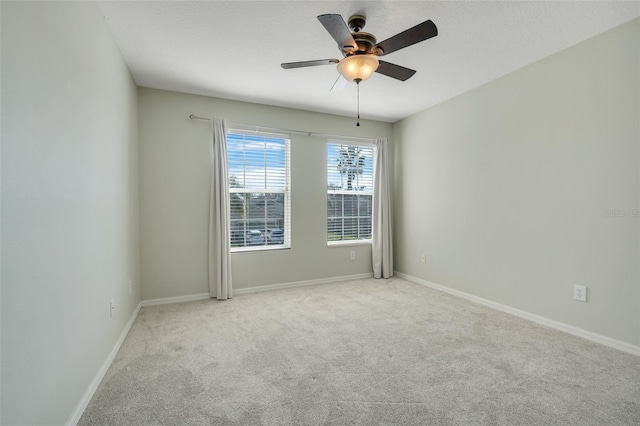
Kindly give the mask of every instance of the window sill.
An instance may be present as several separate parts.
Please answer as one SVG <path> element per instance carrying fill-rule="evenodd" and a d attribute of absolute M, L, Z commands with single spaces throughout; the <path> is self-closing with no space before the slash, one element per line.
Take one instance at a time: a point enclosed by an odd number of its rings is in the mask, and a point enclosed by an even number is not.
<path fill-rule="evenodd" d="M 346 241 L 335 241 L 329 242 L 327 243 L 327 247 L 333 248 L 334 247 L 343 247 L 354 246 L 371 245 L 373 241 L 369 240 L 350 240 Z"/>
<path fill-rule="evenodd" d="M 269 246 L 257 246 L 253 247 L 233 248 L 231 250 L 231 255 L 235 254 L 252 253 L 268 251 L 285 250 L 290 249 L 289 245 L 273 245 Z"/>

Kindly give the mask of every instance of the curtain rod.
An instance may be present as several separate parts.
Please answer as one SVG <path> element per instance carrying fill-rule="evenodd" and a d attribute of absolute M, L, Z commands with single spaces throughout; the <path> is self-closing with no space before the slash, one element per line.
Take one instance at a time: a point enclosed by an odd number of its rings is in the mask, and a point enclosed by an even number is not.
<path fill-rule="evenodd" d="M 255 128 L 256 132 L 260 130 L 272 131 L 311 136 L 331 138 L 340 139 L 346 139 L 357 140 L 371 143 L 375 142 L 375 138 L 371 138 L 359 137 L 340 135 L 320 133 L 315 132 L 285 129 L 276 128 L 244 124 L 240 123 L 228 122 L 229 126 L 233 127 L 234 125 L 241 127 Z M 213 120 L 209 118 L 201 117 L 197 116 L 191 113 L 188 117 L 192 120 L 203 120 L 207 121 L 212 122 Z"/>

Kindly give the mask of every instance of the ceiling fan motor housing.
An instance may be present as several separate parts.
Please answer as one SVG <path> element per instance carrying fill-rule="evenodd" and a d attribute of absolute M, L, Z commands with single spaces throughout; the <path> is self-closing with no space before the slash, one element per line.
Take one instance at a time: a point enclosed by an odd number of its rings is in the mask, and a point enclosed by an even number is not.
<path fill-rule="evenodd" d="M 348 21 L 348 26 L 352 33 L 353 40 L 357 43 L 357 48 L 355 52 L 347 51 L 342 53 L 346 56 L 350 56 L 354 54 L 365 54 L 372 53 L 372 49 L 376 44 L 376 38 L 372 34 L 360 31 L 364 28 L 366 21 L 366 17 L 362 15 L 352 15 Z"/>
<path fill-rule="evenodd" d="M 376 44 L 376 38 L 372 34 L 364 32 L 357 32 L 352 34 L 354 40 L 358 46 L 357 50 L 354 54 L 372 53 L 372 49 Z"/>

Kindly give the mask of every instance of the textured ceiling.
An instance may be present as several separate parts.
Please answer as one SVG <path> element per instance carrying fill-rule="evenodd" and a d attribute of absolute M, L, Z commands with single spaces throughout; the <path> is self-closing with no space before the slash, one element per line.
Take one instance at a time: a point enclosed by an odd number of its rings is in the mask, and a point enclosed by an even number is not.
<path fill-rule="evenodd" d="M 366 32 L 372 33 L 381 41 L 429 18 L 438 26 L 439 36 L 383 57 L 386 61 L 417 70 L 416 74 L 404 83 L 376 73 L 360 85 L 361 117 L 393 122 L 446 100 L 628 21 L 640 15 L 640 2 L 516 1 L 249 1 L 101 1 L 100 6 L 136 83 L 141 86 L 351 116 L 355 115 L 356 87 L 353 83 L 337 93 L 329 90 L 339 74 L 334 65 L 286 70 L 279 63 L 341 57 L 335 42 L 316 18 L 320 14 L 339 13 L 346 19 L 355 13 L 367 16 Z"/>

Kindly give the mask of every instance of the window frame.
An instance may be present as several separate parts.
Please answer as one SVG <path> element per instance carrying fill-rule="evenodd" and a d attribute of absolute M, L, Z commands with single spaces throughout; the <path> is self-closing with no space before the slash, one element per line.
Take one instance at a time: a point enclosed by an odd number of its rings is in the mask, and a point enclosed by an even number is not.
<path fill-rule="evenodd" d="M 372 244 L 372 233 L 373 187 L 374 183 L 373 172 L 373 163 L 375 155 L 375 144 L 359 141 L 354 141 L 335 138 L 337 139 L 328 139 L 326 143 L 327 151 L 325 159 L 325 170 L 327 182 L 326 195 L 326 212 L 327 212 L 325 225 L 326 239 L 328 247 L 338 247 L 362 245 L 368 245 Z M 366 191 L 342 189 L 329 189 L 329 166 L 330 168 L 329 147 L 332 145 L 342 147 L 356 146 L 370 150 L 371 172 L 371 182 L 370 180 L 371 190 Z M 359 222 L 362 217 L 368 218 L 371 229 L 369 238 L 350 240 L 340 239 L 342 240 L 329 240 L 329 232 L 330 234 L 329 222 L 331 218 L 337 219 L 341 217 L 343 226 L 341 235 L 344 239 L 344 218 L 357 218 Z M 329 216 L 329 197 L 331 194 L 338 195 L 365 196 L 369 198 L 369 204 L 371 207 L 371 212 L 369 216 L 364 216 L 360 214 L 356 216 L 344 216 L 344 197 L 342 205 L 342 215 L 338 216 Z M 358 201 L 358 210 L 361 205 Z M 358 232 L 361 226 L 358 224 Z"/>
<path fill-rule="evenodd" d="M 229 202 L 231 205 L 231 194 L 283 194 L 284 198 L 283 209 L 283 228 L 284 238 L 282 244 L 268 244 L 267 236 L 268 224 L 268 219 L 265 215 L 265 229 L 260 229 L 264 239 L 264 244 L 247 246 L 247 232 L 252 231 L 246 227 L 247 217 L 245 219 L 244 234 L 244 246 L 237 247 L 231 246 L 231 254 L 261 251 L 284 250 L 291 248 L 291 143 L 290 135 L 278 133 L 264 132 L 233 127 L 228 129 L 227 134 L 227 148 L 229 148 L 229 135 L 236 135 L 246 137 L 261 137 L 267 139 L 280 139 L 284 141 L 284 177 L 285 181 L 283 189 L 268 188 L 260 189 L 231 187 L 231 168 L 228 169 L 229 187 Z M 232 235 L 234 230 L 232 224 L 237 220 L 230 218 L 230 244 L 233 243 Z M 229 149 L 227 149 L 227 161 L 229 164 Z M 265 164 L 265 175 L 268 164 Z"/>

